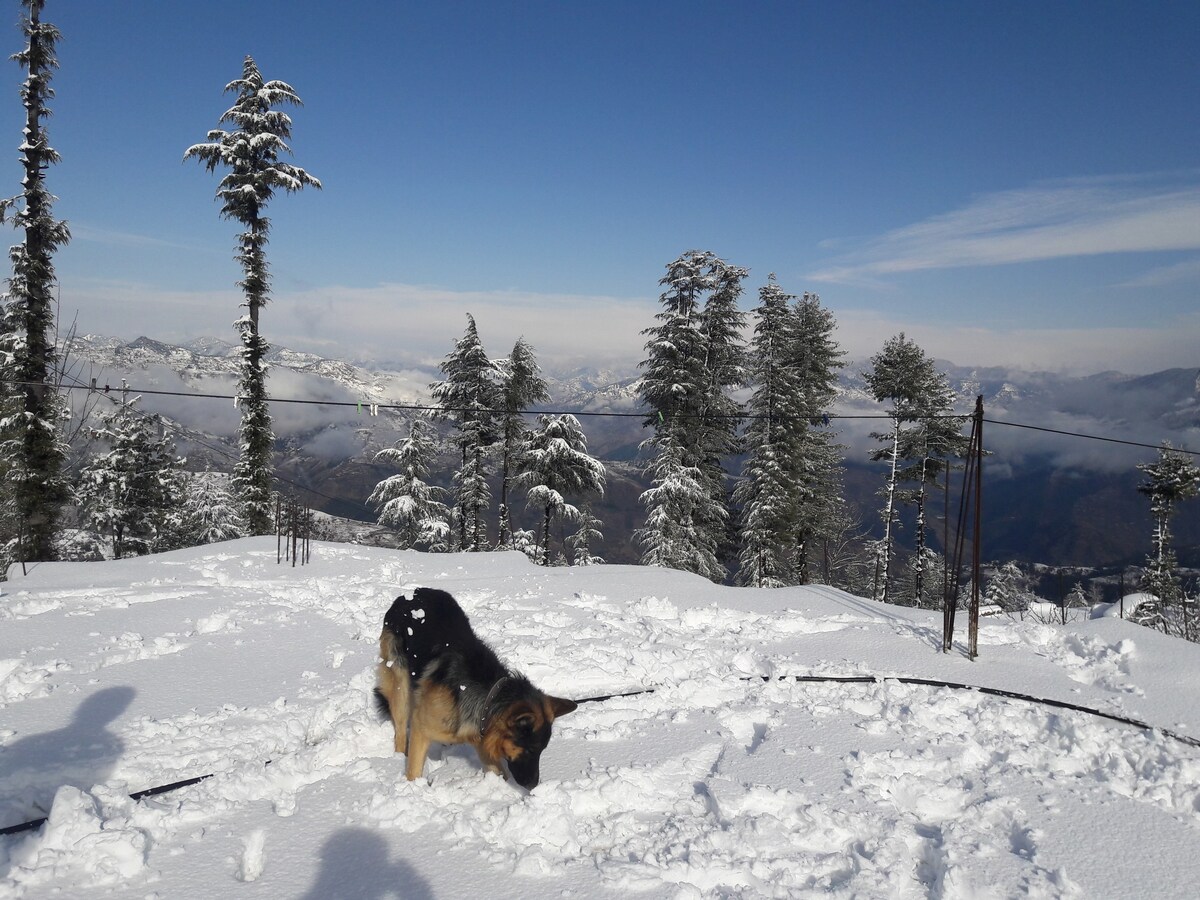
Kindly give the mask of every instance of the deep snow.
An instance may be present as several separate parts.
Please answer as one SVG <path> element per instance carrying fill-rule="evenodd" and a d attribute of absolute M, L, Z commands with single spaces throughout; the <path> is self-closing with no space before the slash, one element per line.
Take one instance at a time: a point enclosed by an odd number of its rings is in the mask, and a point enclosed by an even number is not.
<path fill-rule="evenodd" d="M 824 587 L 759 590 L 719 587 L 687 574 L 641 567 L 535 568 L 518 554 L 434 555 L 317 543 L 308 566 L 277 565 L 274 539 L 252 539 L 118 562 L 42 564 L 0 586 L 0 827 L 50 813 L 41 830 L 0 840 L 0 896 L 241 897 L 665 896 L 1002 897 L 1194 897 L 1200 874 L 1200 749 L 1161 734 L 1078 713 L 971 692 L 899 684 L 822 684 L 746 679 L 755 675 L 861 674 L 916 676 L 995 687 L 1091 706 L 1200 737 L 1200 648 L 1109 618 L 1058 626 L 989 618 L 980 626 L 980 659 L 940 653 L 940 615 L 877 604 Z M 407 784 L 387 726 L 377 721 L 369 704 L 380 619 L 397 592 L 420 584 L 456 594 L 482 637 L 546 691 L 578 698 L 655 686 L 656 692 L 593 703 L 560 720 L 542 762 L 542 783 L 530 794 L 483 772 L 468 748 L 447 748 L 427 764 L 425 780 Z M 129 792 L 208 773 L 215 778 L 135 803 Z"/>

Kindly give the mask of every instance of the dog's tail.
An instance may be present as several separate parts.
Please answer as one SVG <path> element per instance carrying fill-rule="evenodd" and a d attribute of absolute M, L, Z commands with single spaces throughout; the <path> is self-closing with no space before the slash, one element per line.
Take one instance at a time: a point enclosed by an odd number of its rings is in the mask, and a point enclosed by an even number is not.
<path fill-rule="evenodd" d="M 381 665 L 379 671 L 379 684 L 386 682 L 390 689 L 393 685 L 391 679 L 386 677 L 394 673 L 386 671 L 400 664 L 403 657 L 397 645 L 396 636 L 390 627 L 385 623 L 380 636 L 380 655 Z M 378 685 L 373 689 L 373 700 L 377 715 L 380 721 L 387 721 L 393 715 L 387 693 Z"/>
<path fill-rule="evenodd" d="M 390 705 L 388 699 L 380 689 L 377 687 L 373 689 L 373 700 L 377 717 L 380 722 L 389 721 L 391 714 Z"/>

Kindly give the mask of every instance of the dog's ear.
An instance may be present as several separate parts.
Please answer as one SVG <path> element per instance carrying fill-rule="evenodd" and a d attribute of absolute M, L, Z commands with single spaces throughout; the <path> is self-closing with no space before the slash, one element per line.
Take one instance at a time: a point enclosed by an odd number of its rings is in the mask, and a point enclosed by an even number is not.
<path fill-rule="evenodd" d="M 547 699 L 554 717 L 558 718 L 576 710 L 577 708 L 577 703 L 571 700 L 547 695 Z"/>

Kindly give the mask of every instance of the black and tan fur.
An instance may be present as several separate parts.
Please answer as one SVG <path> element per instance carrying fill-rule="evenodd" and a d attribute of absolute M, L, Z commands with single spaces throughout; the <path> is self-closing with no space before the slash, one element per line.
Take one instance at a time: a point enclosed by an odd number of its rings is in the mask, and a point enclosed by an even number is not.
<path fill-rule="evenodd" d="M 375 692 L 382 714 L 391 718 L 395 734 L 395 750 L 406 754 L 406 777 L 412 781 L 421 775 L 431 742 L 473 744 L 485 769 L 504 776 L 503 762 L 516 782 L 529 790 L 538 784 L 540 755 L 548 743 L 554 719 L 577 709 L 573 701 L 543 694 L 523 676 L 505 667 L 491 648 L 474 634 L 466 615 L 451 595 L 438 589 L 417 588 L 411 600 L 400 595 L 385 616 L 380 639 L 380 659 Z"/>

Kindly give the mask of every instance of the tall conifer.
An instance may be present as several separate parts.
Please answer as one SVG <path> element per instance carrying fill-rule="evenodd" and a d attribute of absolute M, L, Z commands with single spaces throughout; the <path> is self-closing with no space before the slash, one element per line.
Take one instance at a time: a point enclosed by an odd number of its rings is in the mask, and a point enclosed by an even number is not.
<path fill-rule="evenodd" d="M 550 400 L 547 385 L 537 364 L 532 347 L 521 337 L 507 359 L 498 361 L 497 366 L 500 376 L 500 419 L 499 426 L 501 446 L 500 500 L 497 545 L 500 549 L 512 549 L 514 545 L 509 492 L 515 472 L 516 462 L 528 439 L 529 430 L 525 423 L 525 413 L 532 405 Z"/>
<path fill-rule="evenodd" d="M 901 333 L 886 341 L 881 351 L 871 358 L 871 369 L 864 373 L 868 388 L 877 403 L 889 402 L 890 430 L 872 434 L 885 445 L 872 453 L 872 460 L 888 462 L 888 472 L 883 490 L 884 504 L 881 514 L 884 535 L 875 544 L 875 569 L 873 581 L 873 598 L 885 602 L 893 599 L 890 588 L 892 579 L 896 532 L 899 522 L 901 474 L 909 444 L 907 439 L 913 427 L 936 406 L 935 398 L 944 390 L 945 379 L 936 370 L 932 361 L 917 344 Z"/>
<path fill-rule="evenodd" d="M 58 429 L 65 410 L 56 389 L 56 353 L 54 325 L 54 252 L 71 238 L 66 223 L 53 217 L 53 198 L 44 182 L 49 166 L 59 161 L 59 155 L 49 144 L 44 122 L 50 113 L 47 102 L 55 95 L 50 85 L 53 69 L 58 67 L 54 46 L 61 35 L 56 27 L 40 20 L 45 0 L 21 0 L 27 12 L 20 23 L 28 44 L 13 57 L 28 73 L 19 93 L 26 112 L 21 151 L 23 193 L 0 203 L 0 216 L 24 231 L 24 240 L 9 249 L 12 266 L 0 324 L 0 373 L 4 374 L 3 414 L 0 418 L 0 455 L 3 459 L 6 501 L 12 521 L 22 538 L 17 553 L 21 559 L 53 559 L 53 541 L 60 512 L 70 492 L 63 470 L 67 451 Z"/>
<path fill-rule="evenodd" d="M 218 184 L 217 197 L 222 203 L 221 216 L 236 220 L 245 227 L 237 242 L 236 260 L 242 265 L 243 279 L 238 283 L 244 292 L 247 314 L 234 322 L 242 338 L 240 458 L 234 471 L 234 486 L 243 499 L 248 527 L 253 535 L 271 531 L 271 459 L 274 437 L 268 405 L 266 356 L 270 348 L 259 332 L 260 309 L 269 301 L 270 281 L 265 249 L 271 224 L 264 211 L 276 190 L 293 193 L 307 186 L 321 188 L 321 182 L 303 169 L 280 160 L 280 155 L 292 153 L 286 142 L 291 136 L 292 118 L 274 107 L 284 104 L 301 106 L 300 98 L 289 84 L 278 80 L 264 81 L 253 58 L 245 57 L 242 77 L 226 85 L 225 92 L 237 95 L 234 105 L 221 116 L 220 122 L 235 126 L 230 130 L 210 130 L 207 142 L 189 146 L 183 157 L 199 159 L 211 173 L 219 167 L 230 169 Z"/>
<path fill-rule="evenodd" d="M 643 562 L 695 572 L 718 582 L 727 574 L 720 558 L 729 516 L 723 459 L 733 449 L 739 411 L 727 392 L 745 380 L 745 358 L 740 333 L 744 317 L 736 305 L 747 270 L 731 266 L 708 251 L 688 251 L 667 266 L 656 324 L 644 332 L 648 337 L 639 393 L 650 414 L 644 424 L 655 431 L 641 446 L 650 456 L 647 466 L 654 486 L 640 498 L 647 507 L 646 525 L 634 534 L 643 547 Z"/>
<path fill-rule="evenodd" d="M 1137 487 L 1140 492 L 1149 498 L 1154 522 L 1152 539 L 1153 547 L 1146 570 L 1145 589 L 1155 597 L 1152 601 L 1140 605 L 1132 618 L 1140 623 L 1168 632 L 1174 630 L 1191 640 L 1200 640 L 1200 622 L 1194 621 L 1196 614 L 1186 610 L 1179 580 L 1171 530 L 1171 522 L 1179 502 L 1195 497 L 1200 491 L 1200 468 L 1187 456 L 1164 444 L 1156 462 L 1136 466 L 1147 478 Z"/>
<path fill-rule="evenodd" d="M 432 397 L 441 405 L 441 415 L 455 423 L 461 460 L 460 467 L 455 474 L 455 503 L 458 549 L 470 551 L 483 550 L 486 539 L 485 515 L 492 498 L 488 480 L 487 458 L 496 438 L 496 410 L 500 403 L 496 365 L 488 358 L 479 338 L 474 318 L 468 314 L 468 326 L 463 336 L 439 366 L 446 379 L 431 386 Z"/>
<path fill-rule="evenodd" d="M 799 487 L 793 465 L 797 451 L 796 428 L 800 411 L 798 403 L 801 393 L 799 374 L 789 363 L 793 348 L 794 322 L 789 303 L 794 298 L 779 287 L 773 274 L 759 292 L 759 304 L 753 313 L 755 320 L 750 369 L 754 390 L 747 407 L 750 418 L 744 437 L 747 453 L 734 497 L 741 510 L 738 582 L 746 586 L 775 587 L 792 583 L 789 558 L 799 503 Z"/>

